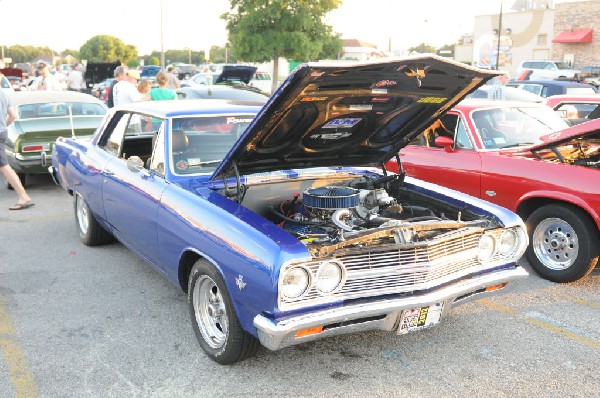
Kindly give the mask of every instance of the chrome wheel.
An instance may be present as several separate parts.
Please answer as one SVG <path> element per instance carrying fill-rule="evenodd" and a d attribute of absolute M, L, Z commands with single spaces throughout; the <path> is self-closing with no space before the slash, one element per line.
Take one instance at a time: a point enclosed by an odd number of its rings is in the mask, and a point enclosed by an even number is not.
<path fill-rule="evenodd" d="M 558 218 L 546 218 L 537 225 L 532 235 L 532 247 L 536 255 L 542 264 L 548 268 L 554 270 L 564 270 L 572 266 L 576 259 L 579 251 L 579 242 L 578 237 L 572 226 L 567 222 Z"/>
<path fill-rule="evenodd" d="M 229 321 L 225 304 L 223 297 L 216 283 L 208 275 L 202 275 L 196 280 L 193 291 L 192 298 L 192 303 L 197 324 L 204 340 L 212 349 L 219 349 L 225 344 L 228 336 L 229 326 Z"/>
<path fill-rule="evenodd" d="M 83 200 L 81 196 L 77 193 L 76 202 L 76 210 L 77 224 L 82 234 L 87 234 L 89 226 L 88 209 Z"/>

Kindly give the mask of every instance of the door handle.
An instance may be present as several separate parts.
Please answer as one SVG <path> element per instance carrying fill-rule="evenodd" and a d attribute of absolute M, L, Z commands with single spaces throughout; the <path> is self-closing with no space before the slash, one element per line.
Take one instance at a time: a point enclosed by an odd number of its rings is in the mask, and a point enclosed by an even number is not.
<path fill-rule="evenodd" d="M 115 173 L 110 170 L 106 169 L 102 171 L 102 174 L 106 176 L 110 176 L 115 175 L 113 174 Z"/>

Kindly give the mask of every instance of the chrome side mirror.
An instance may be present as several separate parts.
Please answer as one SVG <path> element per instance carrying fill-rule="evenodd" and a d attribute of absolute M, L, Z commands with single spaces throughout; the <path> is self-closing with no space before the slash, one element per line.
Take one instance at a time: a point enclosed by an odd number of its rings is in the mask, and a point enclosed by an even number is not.
<path fill-rule="evenodd" d="M 144 164 L 140 157 L 136 156 L 131 156 L 126 161 L 128 169 L 133 172 L 139 172 L 144 169 Z"/>

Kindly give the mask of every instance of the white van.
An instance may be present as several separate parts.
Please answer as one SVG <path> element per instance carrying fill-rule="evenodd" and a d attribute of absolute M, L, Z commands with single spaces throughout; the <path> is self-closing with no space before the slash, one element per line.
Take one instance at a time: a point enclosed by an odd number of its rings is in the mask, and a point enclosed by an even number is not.
<path fill-rule="evenodd" d="M 573 69 L 566 63 L 561 61 L 543 60 L 528 60 L 522 62 L 517 69 L 517 78 L 526 70 L 530 70 L 533 72 L 529 77 L 530 80 L 544 80 L 567 79 L 573 79 L 582 71 Z"/>

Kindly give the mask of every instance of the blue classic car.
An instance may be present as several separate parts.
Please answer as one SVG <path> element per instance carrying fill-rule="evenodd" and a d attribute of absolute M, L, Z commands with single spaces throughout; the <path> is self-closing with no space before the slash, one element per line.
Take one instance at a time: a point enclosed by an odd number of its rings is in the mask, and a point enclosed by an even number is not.
<path fill-rule="evenodd" d="M 434 326 L 457 304 L 500 291 L 511 281 L 528 275 L 516 262 L 529 243 L 522 219 L 508 210 L 449 189 L 385 171 L 381 166 L 443 113 L 495 74 L 432 56 L 425 56 L 367 64 L 304 64 L 295 70 L 263 107 L 253 103 L 212 100 L 138 103 L 111 109 L 93 138 L 64 138 L 57 140 L 51 171 L 58 183 L 73 195 L 76 223 L 82 242 L 87 245 L 103 244 L 116 237 L 188 294 L 191 322 L 203 352 L 220 364 L 230 364 L 254 355 L 259 343 L 272 350 L 329 336 L 371 330 L 383 330 L 403 334 Z"/>

